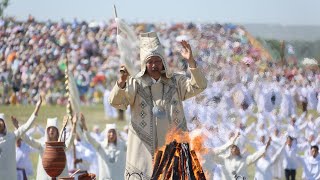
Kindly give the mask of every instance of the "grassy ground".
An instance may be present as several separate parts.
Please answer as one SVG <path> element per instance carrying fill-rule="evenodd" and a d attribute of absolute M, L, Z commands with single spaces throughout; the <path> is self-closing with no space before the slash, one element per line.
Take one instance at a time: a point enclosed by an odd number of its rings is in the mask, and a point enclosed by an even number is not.
<path fill-rule="evenodd" d="M 104 110 L 102 105 L 96 105 L 94 106 L 82 106 L 81 109 L 82 112 L 86 118 L 89 130 L 96 124 L 99 125 L 102 130 L 104 129 L 106 123 L 116 123 L 120 130 L 128 122 L 124 121 L 120 121 L 113 119 L 106 119 L 104 114 Z M 11 116 L 15 116 L 21 123 L 26 121 L 33 111 L 36 106 L 4 106 L 0 105 L 0 113 L 4 113 L 6 116 L 8 129 L 11 131 L 13 130 L 13 126 L 9 121 Z M 39 112 L 38 117 L 35 122 L 45 128 L 46 123 L 46 119 L 50 117 L 58 117 L 60 125 L 61 126 L 63 116 L 64 116 L 66 111 L 65 107 L 57 106 L 42 106 Z M 35 173 L 36 171 L 38 155 L 33 153 L 31 157 L 34 169 Z M 253 179 L 254 174 L 255 170 L 254 169 L 254 164 L 249 169 L 249 179 Z M 301 171 L 299 168 L 297 175 L 298 180 L 301 176 Z M 254 119 L 250 117 L 249 121 L 254 121 Z M 249 149 L 249 152 L 253 152 L 253 149 Z M 316 115 L 316 112 L 310 112 L 315 115 Z M 302 112 L 299 110 L 299 114 Z M 33 176 L 31 179 L 35 179 Z"/>

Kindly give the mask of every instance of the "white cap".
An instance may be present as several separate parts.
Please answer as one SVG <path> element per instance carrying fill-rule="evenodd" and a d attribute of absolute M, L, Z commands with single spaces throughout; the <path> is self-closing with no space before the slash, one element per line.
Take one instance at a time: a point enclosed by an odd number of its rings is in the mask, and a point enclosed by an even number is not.
<path fill-rule="evenodd" d="M 0 113 L 0 119 L 5 120 L 5 116 L 4 113 Z"/>
<path fill-rule="evenodd" d="M 108 133 L 108 131 L 112 129 L 116 130 L 116 124 L 112 123 L 113 124 L 106 124 L 106 133 Z"/>
<path fill-rule="evenodd" d="M 94 125 L 93 128 L 94 131 L 98 129 L 100 129 L 99 125 Z"/>
<path fill-rule="evenodd" d="M 58 118 L 56 117 L 52 118 L 48 118 L 47 120 L 47 124 L 46 129 L 50 127 L 56 127 L 58 130 Z"/>

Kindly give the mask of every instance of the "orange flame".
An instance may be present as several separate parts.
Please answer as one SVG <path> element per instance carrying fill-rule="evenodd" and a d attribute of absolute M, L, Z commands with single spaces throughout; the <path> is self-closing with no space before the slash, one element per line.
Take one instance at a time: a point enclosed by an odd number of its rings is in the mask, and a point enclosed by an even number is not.
<path fill-rule="evenodd" d="M 176 139 L 177 143 L 189 143 L 190 145 L 190 151 L 193 150 L 196 152 L 196 155 L 202 167 L 204 160 L 204 158 L 202 156 L 206 154 L 209 150 L 204 147 L 204 141 L 206 140 L 207 136 L 201 133 L 201 131 L 193 132 L 190 133 L 185 131 L 175 129 L 171 129 L 167 134 L 165 143 L 168 144 L 169 144 Z M 199 179 L 197 172 L 201 170 L 196 167 L 195 165 L 193 168 L 195 173 L 196 179 Z M 164 152 L 165 146 L 158 148 Z M 180 156 L 180 155 L 177 150 L 175 153 L 176 156 Z M 209 174 L 206 172 L 205 172 L 205 175 Z M 206 176 L 206 177 L 210 177 L 208 176 Z"/>

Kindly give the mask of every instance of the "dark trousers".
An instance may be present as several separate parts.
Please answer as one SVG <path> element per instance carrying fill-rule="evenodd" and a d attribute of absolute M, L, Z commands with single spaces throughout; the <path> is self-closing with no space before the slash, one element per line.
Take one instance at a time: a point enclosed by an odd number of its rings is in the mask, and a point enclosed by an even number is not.
<path fill-rule="evenodd" d="M 286 180 L 295 180 L 296 172 L 296 170 L 290 169 L 285 169 L 285 174 Z"/>
<path fill-rule="evenodd" d="M 303 101 L 302 104 L 302 108 L 303 112 L 307 112 L 308 101 L 307 103 L 307 101 Z"/>

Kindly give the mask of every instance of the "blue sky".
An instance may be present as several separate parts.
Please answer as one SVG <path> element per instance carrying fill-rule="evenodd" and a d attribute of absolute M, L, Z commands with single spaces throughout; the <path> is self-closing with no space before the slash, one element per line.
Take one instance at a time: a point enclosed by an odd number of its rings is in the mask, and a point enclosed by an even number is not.
<path fill-rule="evenodd" d="M 189 21 L 216 22 L 251 23 L 272 24 L 295 25 L 320 25 L 320 0 L 228 0 L 156 0 L 65 0 L 11 0 L 11 5 L 5 10 L 5 15 L 14 16 L 21 20 L 25 20 L 30 13 L 40 20 L 59 20 L 62 18 L 67 21 L 71 21 L 75 17 L 80 20 L 107 20 L 113 17 L 113 3 L 117 6 L 119 18 L 120 17 L 128 21 L 146 21 L 150 22 L 159 21 Z"/>

